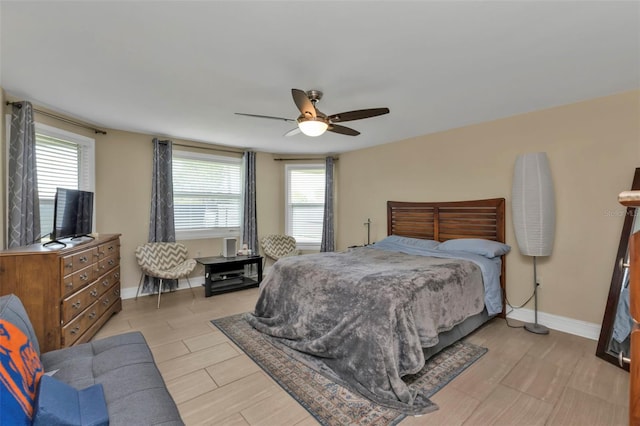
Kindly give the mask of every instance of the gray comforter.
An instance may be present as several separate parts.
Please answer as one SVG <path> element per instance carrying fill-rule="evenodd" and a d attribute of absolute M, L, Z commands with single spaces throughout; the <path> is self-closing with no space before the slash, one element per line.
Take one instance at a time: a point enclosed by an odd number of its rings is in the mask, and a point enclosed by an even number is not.
<path fill-rule="evenodd" d="M 365 248 L 358 248 L 347 252 L 315 254 L 279 259 L 263 282 L 254 314 L 248 314 L 247 319 L 256 329 L 273 337 L 277 343 L 296 350 L 288 352 L 302 361 L 377 402 L 413 414 L 423 413 L 425 399 L 404 383 L 401 376 L 417 373 L 425 363 L 422 348 L 436 345 L 439 332 L 448 330 L 468 317 L 482 311 L 484 306 L 482 277 L 479 267 L 471 261 L 417 256 Z"/>

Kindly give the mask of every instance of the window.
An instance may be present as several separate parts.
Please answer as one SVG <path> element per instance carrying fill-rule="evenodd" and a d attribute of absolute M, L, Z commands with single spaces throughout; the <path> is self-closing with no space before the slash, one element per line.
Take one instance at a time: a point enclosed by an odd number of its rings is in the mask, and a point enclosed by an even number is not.
<path fill-rule="evenodd" d="M 40 209 L 41 235 L 45 236 L 53 230 L 54 206 L 54 200 L 57 187 L 94 191 L 94 176 L 95 172 L 94 155 L 94 139 L 83 136 L 38 123 L 35 123 L 36 143 L 36 157 L 39 201 Z"/>
<path fill-rule="evenodd" d="M 325 184 L 325 165 L 286 165 L 286 233 L 294 237 L 299 248 L 308 249 L 319 249 L 322 237 L 324 210 Z"/>
<path fill-rule="evenodd" d="M 242 196 L 241 159 L 237 158 L 217 156 L 173 149 L 173 170 L 174 212 L 176 235 L 176 239 L 197 239 L 238 235 L 240 231 L 241 209 Z"/>

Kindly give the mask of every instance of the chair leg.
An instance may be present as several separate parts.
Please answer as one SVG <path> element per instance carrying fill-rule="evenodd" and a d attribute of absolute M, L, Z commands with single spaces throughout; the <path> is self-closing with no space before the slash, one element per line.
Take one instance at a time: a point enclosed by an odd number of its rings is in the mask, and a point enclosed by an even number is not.
<path fill-rule="evenodd" d="M 191 292 L 193 297 L 195 298 L 195 293 L 191 285 L 188 277 L 186 277 L 186 279 L 190 288 Z"/>
<path fill-rule="evenodd" d="M 160 305 L 160 300 L 162 291 L 163 283 L 163 279 L 160 279 L 158 290 L 158 294 L 157 309 L 159 309 Z"/>
<path fill-rule="evenodd" d="M 141 276 L 138 287 L 136 294 L 135 300 L 137 300 L 139 293 L 143 283 L 145 274 L 143 273 L 141 273 Z"/>

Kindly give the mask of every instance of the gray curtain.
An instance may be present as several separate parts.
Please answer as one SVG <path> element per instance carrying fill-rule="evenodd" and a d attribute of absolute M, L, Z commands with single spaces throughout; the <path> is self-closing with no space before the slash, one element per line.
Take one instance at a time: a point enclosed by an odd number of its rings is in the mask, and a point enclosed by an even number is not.
<path fill-rule="evenodd" d="M 176 242 L 175 235 L 173 193 L 172 168 L 172 141 L 168 140 L 162 141 L 154 137 L 153 142 L 153 164 L 152 187 L 149 233 L 148 242 Z M 156 292 L 159 285 L 159 279 L 152 279 L 146 276 L 143 288 L 143 292 Z M 174 290 L 178 285 L 177 280 L 164 280 L 164 289 L 168 288 Z"/>
<path fill-rule="evenodd" d="M 243 211 L 243 219 L 241 232 L 243 244 L 247 244 L 253 254 L 257 254 L 259 250 L 257 224 L 256 197 L 256 153 L 252 151 L 246 151 L 243 156 L 244 168 L 244 180 Z"/>
<path fill-rule="evenodd" d="M 32 244 L 41 238 L 36 159 L 35 132 L 33 117 L 33 109 L 30 102 L 23 101 L 12 105 L 12 110 L 9 149 L 8 198 L 8 248 Z"/>
<path fill-rule="evenodd" d="M 333 157 L 326 157 L 326 167 L 325 190 L 325 198 L 323 226 L 322 238 L 320 252 L 331 252 L 335 250 L 334 229 L 334 192 L 333 194 L 334 182 L 333 176 L 334 168 L 334 161 Z"/>

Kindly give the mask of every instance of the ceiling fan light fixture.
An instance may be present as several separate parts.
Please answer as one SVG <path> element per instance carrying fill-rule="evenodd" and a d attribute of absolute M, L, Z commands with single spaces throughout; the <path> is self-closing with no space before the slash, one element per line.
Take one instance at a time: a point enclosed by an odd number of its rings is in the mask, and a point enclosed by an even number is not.
<path fill-rule="evenodd" d="M 314 118 L 304 118 L 298 120 L 298 126 L 301 132 L 308 136 L 314 137 L 322 135 L 328 128 L 328 123 L 324 119 L 320 117 Z"/>

